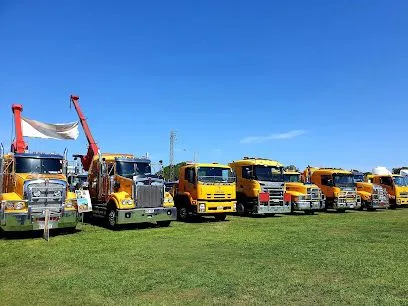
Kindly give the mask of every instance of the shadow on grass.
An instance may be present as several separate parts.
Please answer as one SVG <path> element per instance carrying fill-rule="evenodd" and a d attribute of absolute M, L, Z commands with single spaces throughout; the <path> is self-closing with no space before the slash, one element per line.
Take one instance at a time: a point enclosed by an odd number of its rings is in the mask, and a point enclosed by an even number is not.
<path fill-rule="evenodd" d="M 252 218 L 257 219 L 257 218 L 261 219 L 266 218 L 279 218 L 285 215 L 286 214 L 243 214 L 243 215 L 236 213 L 234 213 L 230 215 L 232 215 L 237 217 L 248 218 Z"/>
<path fill-rule="evenodd" d="M 43 231 L 41 230 L 37 230 L 33 231 L 29 231 L 11 232 L 0 232 L 0 238 L 4 240 L 22 240 L 27 239 L 42 238 L 43 236 Z M 71 229 L 51 229 L 49 233 L 49 237 L 65 236 L 70 235 L 74 235 L 82 231 L 78 229 L 73 229 L 69 228 Z"/>
<path fill-rule="evenodd" d="M 137 229 L 141 230 L 145 229 L 160 228 L 169 227 L 167 226 L 161 226 L 155 222 L 134 223 L 132 224 L 122 224 L 118 225 L 113 229 L 112 229 L 108 226 L 106 221 L 97 219 L 89 219 L 83 224 L 87 224 L 110 230 L 116 231 L 127 230 L 133 230 Z M 174 219 L 169 225 L 171 228 L 171 224 L 176 221 Z"/>
<path fill-rule="evenodd" d="M 306 216 L 312 217 L 314 216 L 318 216 L 321 211 L 317 212 L 315 212 L 312 214 L 308 214 L 303 212 L 297 211 L 293 212 L 289 215 L 298 217 L 303 216 L 301 217 Z"/>

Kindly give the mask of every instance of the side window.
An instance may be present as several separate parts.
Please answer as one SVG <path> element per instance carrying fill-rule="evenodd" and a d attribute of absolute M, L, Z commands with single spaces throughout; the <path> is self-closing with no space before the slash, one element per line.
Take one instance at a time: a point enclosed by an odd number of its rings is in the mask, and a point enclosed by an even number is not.
<path fill-rule="evenodd" d="M 194 168 L 186 168 L 185 171 L 185 179 L 190 183 L 194 183 L 195 181 L 195 172 Z"/>
<path fill-rule="evenodd" d="M 322 175 L 321 178 L 321 184 L 325 186 L 331 186 L 333 185 L 333 181 L 331 176 L 329 175 Z"/>
<path fill-rule="evenodd" d="M 381 177 L 380 182 L 382 184 L 390 186 L 392 185 L 392 178 L 390 177 Z"/>
<path fill-rule="evenodd" d="M 253 178 L 252 177 L 252 170 L 250 166 L 243 166 L 242 169 L 242 178 L 249 179 Z"/>

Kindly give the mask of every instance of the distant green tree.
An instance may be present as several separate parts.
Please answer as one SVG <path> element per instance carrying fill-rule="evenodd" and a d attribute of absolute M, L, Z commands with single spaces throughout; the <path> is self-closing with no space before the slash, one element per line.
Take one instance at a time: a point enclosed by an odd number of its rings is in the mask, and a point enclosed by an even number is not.
<path fill-rule="evenodd" d="M 165 180 L 170 180 L 170 165 L 166 165 L 168 166 L 163 167 L 163 170 L 158 172 L 157 174 L 159 174 L 163 176 Z M 181 162 L 175 165 L 174 166 L 174 170 L 175 180 L 177 180 L 179 175 L 179 170 L 182 166 L 186 165 L 186 162 Z"/>
<path fill-rule="evenodd" d="M 392 173 L 395 174 L 400 174 L 401 169 L 402 170 L 404 170 L 408 169 L 408 167 L 404 166 L 405 167 L 394 168 L 392 169 Z"/>
<path fill-rule="evenodd" d="M 291 165 L 287 166 L 283 169 L 286 171 L 293 171 L 300 172 L 300 170 L 294 165 Z"/>

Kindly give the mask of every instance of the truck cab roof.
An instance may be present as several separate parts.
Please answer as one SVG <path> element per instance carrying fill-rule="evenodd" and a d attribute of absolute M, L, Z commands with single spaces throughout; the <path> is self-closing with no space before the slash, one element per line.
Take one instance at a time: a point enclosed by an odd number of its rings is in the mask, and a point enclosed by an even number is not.
<path fill-rule="evenodd" d="M 279 167 L 283 167 L 284 165 L 279 162 L 275 160 L 266 159 L 262 158 L 246 158 L 244 157 L 243 159 L 231 162 L 230 165 L 243 165 L 241 166 L 250 165 L 257 165 L 266 166 Z"/>
<path fill-rule="evenodd" d="M 58 154 L 40 153 L 34 152 L 32 153 L 14 153 L 14 156 L 17 157 L 35 158 L 48 158 L 59 159 L 63 159 L 63 156 Z"/>

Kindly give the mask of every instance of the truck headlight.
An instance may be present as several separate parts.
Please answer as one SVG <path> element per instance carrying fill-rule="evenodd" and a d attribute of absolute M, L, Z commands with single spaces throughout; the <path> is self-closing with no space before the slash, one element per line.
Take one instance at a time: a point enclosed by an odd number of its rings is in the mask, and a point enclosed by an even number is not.
<path fill-rule="evenodd" d="M 206 209 L 205 204 L 199 204 L 199 211 L 201 212 L 205 212 L 205 207 Z"/>
<path fill-rule="evenodd" d="M 53 195 L 55 196 L 53 197 L 61 197 L 62 193 L 60 190 L 56 190 L 58 191 L 54 191 Z"/>
<path fill-rule="evenodd" d="M 396 203 L 397 204 L 401 204 L 401 199 L 397 198 Z"/>
<path fill-rule="evenodd" d="M 133 204 L 133 200 L 131 199 L 123 199 L 122 201 L 122 205 L 132 205 Z"/>
<path fill-rule="evenodd" d="M 14 209 L 16 210 L 20 210 L 25 208 L 25 206 L 24 202 L 16 202 L 14 205 Z"/>
<path fill-rule="evenodd" d="M 41 191 L 39 190 L 37 190 L 33 192 L 33 195 L 36 197 L 40 197 L 41 195 Z"/>

